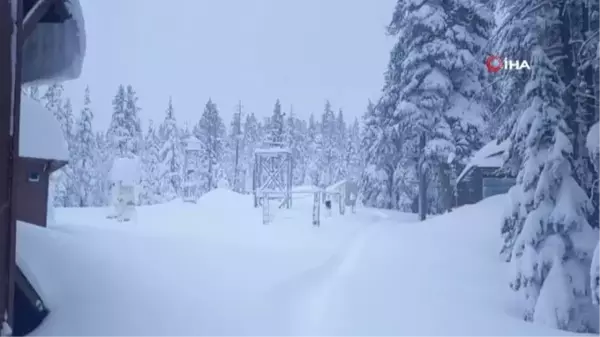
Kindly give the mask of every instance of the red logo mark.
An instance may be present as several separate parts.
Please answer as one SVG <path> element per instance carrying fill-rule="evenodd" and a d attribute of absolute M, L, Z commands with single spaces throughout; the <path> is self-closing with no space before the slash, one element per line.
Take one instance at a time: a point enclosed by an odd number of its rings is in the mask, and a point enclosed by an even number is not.
<path fill-rule="evenodd" d="M 500 57 L 492 55 L 486 58 L 485 64 L 489 72 L 494 73 L 495 73 L 502 69 L 504 66 L 503 60 Z"/>

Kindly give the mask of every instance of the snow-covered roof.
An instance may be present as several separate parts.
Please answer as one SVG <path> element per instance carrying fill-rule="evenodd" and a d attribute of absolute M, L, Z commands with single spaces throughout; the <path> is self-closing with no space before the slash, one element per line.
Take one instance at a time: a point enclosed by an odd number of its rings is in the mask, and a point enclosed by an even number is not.
<path fill-rule="evenodd" d="M 114 160 L 112 168 L 110 174 L 110 178 L 112 182 L 120 182 L 125 185 L 129 185 L 133 186 L 137 185 L 140 179 L 141 173 L 141 168 L 139 160 L 136 156 L 131 158 L 117 158 Z"/>
<path fill-rule="evenodd" d="M 23 45 L 23 56 L 22 83 L 27 84 L 48 84 L 78 78 L 81 72 L 86 49 L 86 43 L 85 24 L 79 0 L 69 0 L 63 2 L 71 17 L 62 23 L 49 23 L 39 22 Z"/>
<path fill-rule="evenodd" d="M 272 148 L 260 148 L 255 150 L 255 154 L 270 154 L 275 155 L 281 153 L 291 153 L 290 149 L 286 148 L 282 148 L 274 147 Z"/>
<path fill-rule="evenodd" d="M 25 95 L 21 95 L 21 107 L 19 137 L 19 156 L 24 157 L 54 160 L 62 160 L 67 161 L 69 158 L 69 150 L 63 134 L 61 126 L 51 111 L 47 110 L 42 104 Z"/>
<path fill-rule="evenodd" d="M 338 191 L 342 186 L 346 184 L 347 180 L 342 180 L 340 181 L 327 187 L 326 187 L 325 191 L 328 192 L 338 192 Z"/>
<path fill-rule="evenodd" d="M 201 148 L 202 142 L 196 137 L 192 135 L 193 136 L 188 136 L 188 137 L 184 139 L 184 142 L 187 150 L 201 150 Z"/>
<path fill-rule="evenodd" d="M 456 181 L 459 182 L 473 167 L 490 168 L 501 168 L 504 162 L 503 154 L 507 151 L 510 144 L 509 139 L 497 144 L 497 140 L 493 140 L 474 153 L 469 162 L 458 177 Z"/>

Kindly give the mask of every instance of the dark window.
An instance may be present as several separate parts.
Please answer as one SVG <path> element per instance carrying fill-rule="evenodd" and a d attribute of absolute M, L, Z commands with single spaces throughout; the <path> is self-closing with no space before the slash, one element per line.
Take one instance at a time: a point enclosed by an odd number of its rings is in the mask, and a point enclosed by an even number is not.
<path fill-rule="evenodd" d="M 490 177 L 488 178 L 483 178 L 483 198 L 495 195 L 507 193 L 510 188 L 515 184 L 515 178 L 502 178 Z"/>
<path fill-rule="evenodd" d="M 39 182 L 40 180 L 40 173 L 36 172 L 31 172 L 29 175 L 29 179 L 28 177 L 29 182 Z"/>

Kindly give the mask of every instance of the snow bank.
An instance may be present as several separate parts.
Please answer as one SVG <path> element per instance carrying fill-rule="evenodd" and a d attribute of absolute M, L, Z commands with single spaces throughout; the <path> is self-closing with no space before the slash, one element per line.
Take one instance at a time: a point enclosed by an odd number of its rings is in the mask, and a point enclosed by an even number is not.
<path fill-rule="evenodd" d="M 586 145 L 589 151 L 597 156 L 600 155 L 600 130 L 599 123 L 595 123 L 590 129 L 587 136 L 586 141 Z"/>
<path fill-rule="evenodd" d="M 56 119 L 53 114 L 38 102 L 25 95 L 21 95 L 21 111 L 20 122 L 19 145 L 19 155 L 23 157 L 36 158 L 52 160 L 69 160 L 69 155 L 68 147 L 64 137 L 60 123 Z"/>

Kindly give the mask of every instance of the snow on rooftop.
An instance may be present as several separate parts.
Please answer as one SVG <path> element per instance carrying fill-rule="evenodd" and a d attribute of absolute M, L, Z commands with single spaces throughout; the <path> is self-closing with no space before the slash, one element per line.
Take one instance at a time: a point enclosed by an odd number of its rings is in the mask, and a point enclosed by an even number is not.
<path fill-rule="evenodd" d="M 61 126 L 51 111 L 47 110 L 42 104 L 25 95 L 21 95 L 21 110 L 20 121 L 19 144 L 19 156 L 24 157 L 54 160 L 62 160 L 67 161 L 69 158 L 69 150 L 63 134 Z"/>
<path fill-rule="evenodd" d="M 338 182 L 337 182 L 334 184 L 327 187 L 325 188 L 326 192 L 338 192 L 339 189 L 345 184 L 346 184 L 347 180 L 342 180 Z"/>
<path fill-rule="evenodd" d="M 131 158 L 117 158 L 114 160 L 110 175 L 112 182 L 120 182 L 124 185 L 134 186 L 138 184 L 140 179 L 141 173 L 141 169 L 139 161 L 137 157 Z"/>
<path fill-rule="evenodd" d="M 493 140 L 474 153 L 474 154 L 469 162 L 458 177 L 456 181 L 460 181 L 473 167 L 492 168 L 501 168 L 504 162 L 503 154 L 507 151 L 510 144 L 509 140 L 506 140 L 500 143 L 497 143 L 497 140 Z"/>
<path fill-rule="evenodd" d="M 291 153 L 290 149 L 286 148 L 282 148 L 275 147 L 271 148 L 260 148 L 255 150 L 255 154 L 270 154 L 287 153 Z"/>
<path fill-rule="evenodd" d="M 31 85 L 49 84 L 78 78 L 81 73 L 86 50 L 86 40 L 85 23 L 81 6 L 79 0 L 69 0 L 64 2 L 71 18 L 60 24 L 52 23 L 38 23 L 31 35 L 24 43 L 23 52 L 23 64 L 22 79 L 24 83 Z"/>

